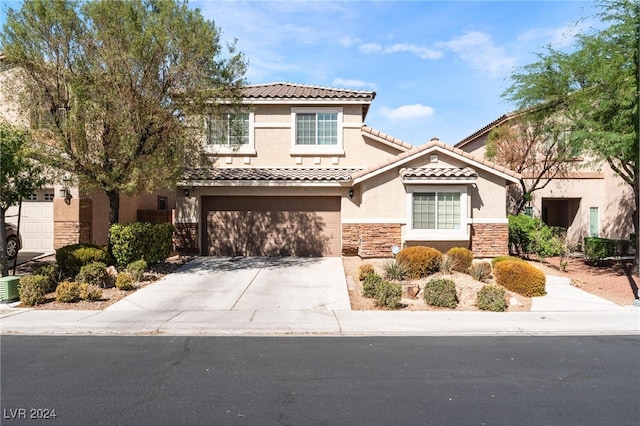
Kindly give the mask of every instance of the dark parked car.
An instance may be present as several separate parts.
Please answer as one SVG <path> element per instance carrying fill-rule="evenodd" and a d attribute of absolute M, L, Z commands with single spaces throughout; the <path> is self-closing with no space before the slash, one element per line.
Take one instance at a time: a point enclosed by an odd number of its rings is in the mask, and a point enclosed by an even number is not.
<path fill-rule="evenodd" d="M 16 257 L 18 252 L 22 247 L 22 241 L 16 226 L 10 223 L 5 223 L 5 230 L 6 244 L 5 244 L 7 256 L 10 260 Z"/>

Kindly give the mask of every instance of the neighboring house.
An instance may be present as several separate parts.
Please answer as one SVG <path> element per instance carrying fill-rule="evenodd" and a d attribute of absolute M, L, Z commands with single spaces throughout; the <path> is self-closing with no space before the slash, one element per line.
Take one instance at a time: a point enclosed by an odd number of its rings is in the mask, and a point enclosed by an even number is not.
<path fill-rule="evenodd" d="M 594 236 L 615 239 L 628 239 L 633 231 L 631 215 L 634 209 L 633 190 L 603 161 L 596 162 L 584 160 L 573 172 L 562 178 L 553 179 L 545 188 L 533 192 L 533 199 L 527 207 L 527 213 L 542 219 L 547 225 L 567 228 L 567 242 L 571 248 L 581 248 L 584 237 Z M 485 147 L 489 133 L 498 126 L 509 125 L 517 114 L 505 114 L 459 142 L 454 147 L 484 159 Z"/>
<path fill-rule="evenodd" d="M 66 245 L 76 243 L 92 243 L 103 245 L 108 244 L 108 200 L 105 194 L 90 192 L 71 184 L 72 180 L 66 180 L 63 173 L 57 173 L 58 177 L 52 178 L 51 183 L 44 188 L 23 201 L 20 217 L 20 232 L 23 242 L 22 251 L 35 252 L 49 252 Z M 38 111 L 26 110 L 18 98 L 20 87 L 16 87 L 22 77 L 19 69 L 5 62 L 4 56 L 0 54 L 0 118 L 16 125 L 35 128 L 46 124 L 46 120 L 39 119 Z M 138 220 L 155 221 L 170 221 L 176 198 L 173 190 L 132 197 L 122 197 L 120 203 L 120 223 L 133 222 Z M 18 224 L 18 205 L 9 209 L 7 213 L 7 222 Z"/>
<path fill-rule="evenodd" d="M 422 146 L 414 146 L 368 127 L 363 123 L 376 92 L 349 90 L 283 83 L 246 86 L 245 93 L 246 113 L 227 116 L 232 127 L 208 117 L 202 117 L 203 135 L 207 142 L 206 152 L 214 161 L 213 166 L 185 170 L 184 179 L 179 183 L 175 220 L 178 250 L 213 256 L 268 255 L 391 257 L 393 246 L 428 245 L 443 250 L 456 246 L 469 247 L 478 258 L 507 254 L 508 232 L 506 213 L 506 187 L 520 178 L 517 173 L 434 139 Z"/>

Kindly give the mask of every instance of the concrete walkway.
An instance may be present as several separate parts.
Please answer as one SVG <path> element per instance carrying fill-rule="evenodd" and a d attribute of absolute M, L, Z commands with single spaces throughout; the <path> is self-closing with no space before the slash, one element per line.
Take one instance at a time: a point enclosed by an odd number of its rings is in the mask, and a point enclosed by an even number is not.
<path fill-rule="evenodd" d="M 547 296 L 534 299 L 531 312 L 515 312 L 495 313 L 491 312 L 421 311 L 351 311 L 348 307 L 317 309 L 316 305 L 306 309 L 285 309 L 278 300 L 269 308 L 261 307 L 258 290 L 249 310 L 232 301 L 235 297 L 228 297 L 224 309 L 207 309 L 207 301 L 197 308 L 180 306 L 178 297 L 174 298 L 174 302 L 155 310 L 146 309 L 137 302 L 101 311 L 55 311 L 9 308 L 0 308 L 0 334 L 96 334 L 225 335 L 331 335 L 354 336 L 379 335 L 429 335 L 438 336 L 473 335 L 640 335 L 640 307 L 632 306 L 621 307 L 571 286 L 565 278 L 547 276 Z M 147 306 L 157 306 L 151 300 Z M 133 294 L 141 294 L 144 289 Z"/>

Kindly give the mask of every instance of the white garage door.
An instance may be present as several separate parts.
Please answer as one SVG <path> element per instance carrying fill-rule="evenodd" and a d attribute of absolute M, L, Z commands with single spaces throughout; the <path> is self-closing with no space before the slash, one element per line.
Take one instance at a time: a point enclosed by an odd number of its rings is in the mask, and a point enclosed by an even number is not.
<path fill-rule="evenodd" d="M 37 201 L 23 201 L 20 222 L 20 232 L 23 244 L 22 251 L 37 252 L 48 252 L 53 251 L 53 236 L 54 232 L 53 219 L 53 189 L 41 191 L 35 197 L 31 197 Z M 8 210 L 6 220 L 11 223 L 17 225 L 18 221 L 18 206 L 14 206 Z"/>

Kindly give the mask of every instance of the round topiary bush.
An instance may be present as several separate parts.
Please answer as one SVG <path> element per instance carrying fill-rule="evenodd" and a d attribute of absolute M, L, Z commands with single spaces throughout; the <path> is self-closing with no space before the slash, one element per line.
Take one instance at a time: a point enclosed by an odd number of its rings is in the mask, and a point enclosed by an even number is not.
<path fill-rule="evenodd" d="M 134 289 L 134 284 L 133 286 L 134 280 L 132 274 L 131 274 L 127 272 L 120 272 L 117 277 L 115 284 L 118 289 L 122 290 L 126 290 L 126 291 Z"/>
<path fill-rule="evenodd" d="M 422 246 L 413 246 L 401 250 L 396 257 L 397 261 L 404 264 L 407 270 L 407 274 L 410 278 L 417 279 L 425 277 L 439 270 L 443 256 L 441 252 L 434 248 Z"/>
<path fill-rule="evenodd" d="M 491 264 L 495 269 L 496 264 L 497 264 L 503 261 L 518 261 L 526 263 L 527 262 L 523 259 L 515 256 L 499 256 L 494 258 L 491 260 Z"/>
<path fill-rule="evenodd" d="M 376 296 L 378 286 L 384 281 L 381 276 L 375 273 L 371 273 L 366 276 L 365 277 L 362 284 L 363 289 L 362 292 L 363 296 L 368 298 L 372 298 Z"/>
<path fill-rule="evenodd" d="M 48 292 L 50 286 L 49 277 L 42 275 L 27 275 L 20 278 L 18 286 L 18 290 L 20 301 L 27 306 L 34 306 L 44 302 L 46 293 Z"/>
<path fill-rule="evenodd" d="M 468 272 L 472 264 L 473 260 L 473 253 L 466 248 L 462 247 L 453 247 L 445 254 L 450 258 L 451 262 L 451 268 L 455 271 L 466 273 Z"/>
<path fill-rule="evenodd" d="M 546 282 L 546 278 L 543 272 L 526 262 L 520 261 L 505 260 L 496 264 L 494 268 L 494 274 L 496 279 L 496 283 L 514 292 L 527 297 L 532 297 L 541 296 L 546 294 L 545 286 Z"/>
<path fill-rule="evenodd" d="M 485 285 L 478 291 L 476 304 L 479 309 L 497 312 L 504 312 L 507 308 L 505 288 L 493 285 Z"/>
<path fill-rule="evenodd" d="M 425 301 L 428 305 L 449 308 L 453 309 L 457 307 L 458 303 L 458 298 L 454 281 L 446 278 L 431 279 L 426 285 L 424 291 L 424 297 Z"/>
<path fill-rule="evenodd" d="M 366 262 L 361 264 L 358 268 L 358 278 L 361 282 L 362 281 L 366 278 L 367 275 L 374 274 L 375 272 L 373 265 L 370 263 Z"/>
<path fill-rule="evenodd" d="M 79 295 L 80 299 L 84 300 L 93 301 L 99 300 L 103 294 L 102 290 L 98 287 L 94 285 L 86 283 L 80 283 L 79 286 Z"/>
<path fill-rule="evenodd" d="M 75 282 L 64 281 L 58 284 L 57 288 L 55 293 L 57 301 L 65 303 L 72 303 L 78 301 L 80 298 L 80 290 L 79 283 Z"/>
<path fill-rule="evenodd" d="M 101 262 L 93 262 L 88 264 L 81 267 L 79 272 L 76 276 L 76 281 L 80 283 L 85 283 L 90 284 L 101 287 L 107 287 L 110 277 L 107 271 L 107 265 Z"/>
<path fill-rule="evenodd" d="M 398 309 L 400 306 L 400 302 L 402 295 L 402 289 L 401 285 L 384 281 L 377 285 L 377 290 L 375 296 L 376 306 L 385 308 L 390 309 Z"/>

